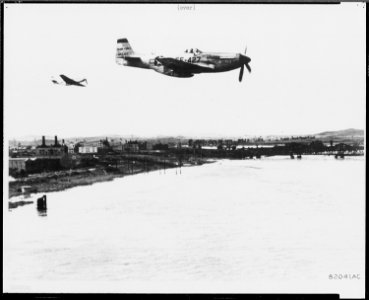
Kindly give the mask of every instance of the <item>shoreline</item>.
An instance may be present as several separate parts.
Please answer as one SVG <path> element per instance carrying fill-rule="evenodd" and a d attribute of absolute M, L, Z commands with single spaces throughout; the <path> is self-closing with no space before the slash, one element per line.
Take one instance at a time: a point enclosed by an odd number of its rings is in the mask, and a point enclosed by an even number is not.
<path fill-rule="evenodd" d="M 187 161 L 180 167 L 179 165 L 172 163 L 157 163 L 143 164 L 139 162 L 127 168 L 127 166 L 113 168 L 99 167 L 96 166 L 88 168 L 80 168 L 68 170 L 55 171 L 33 174 L 22 178 L 18 178 L 13 181 L 9 181 L 9 189 L 8 200 L 18 196 L 23 196 L 28 197 L 32 194 L 39 193 L 45 193 L 62 191 L 79 186 L 91 185 L 95 183 L 111 181 L 117 178 L 160 170 L 196 166 L 212 163 L 220 159 L 225 159 L 238 160 L 235 158 L 213 158 L 205 157 L 191 161 Z M 326 154 L 323 156 L 331 156 L 330 154 Z M 261 159 L 259 157 L 255 159 Z"/>
<path fill-rule="evenodd" d="M 166 164 L 165 166 L 158 164 L 151 164 L 153 165 L 143 167 L 141 164 L 128 170 L 117 169 L 108 171 L 103 168 L 90 168 L 76 169 L 69 171 L 44 172 L 44 173 L 35 174 L 9 182 L 9 192 L 8 199 L 10 199 L 19 196 L 30 196 L 31 194 L 63 191 L 74 187 L 90 185 L 100 182 L 104 182 L 111 181 L 118 178 L 161 170 L 177 168 L 181 168 L 181 167 L 173 164 Z M 183 165 L 182 167 L 186 167 L 195 166 L 214 162 L 214 160 L 204 159 L 195 163 L 188 163 Z"/>

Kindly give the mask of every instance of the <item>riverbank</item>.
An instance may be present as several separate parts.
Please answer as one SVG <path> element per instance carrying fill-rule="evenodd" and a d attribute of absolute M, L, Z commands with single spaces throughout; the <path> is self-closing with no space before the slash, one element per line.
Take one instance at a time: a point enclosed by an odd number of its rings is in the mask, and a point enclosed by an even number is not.
<path fill-rule="evenodd" d="M 61 191 L 78 186 L 89 185 L 99 182 L 111 181 L 115 178 L 158 170 L 163 170 L 171 168 L 179 168 L 179 166 L 194 166 L 213 162 L 218 159 L 259 159 L 266 156 L 272 156 L 268 149 L 259 149 L 230 151 L 208 150 L 203 149 L 197 152 L 197 156 L 188 154 L 179 156 L 177 152 L 172 158 L 168 157 L 141 155 L 120 156 L 120 160 L 110 160 L 105 157 L 106 161 L 97 163 L 95 162 L 90 163 L 90 167 L 81 167 L 72 169 L 31 174 L 25 177 L 19 177 L 12 181 L 9 181 L 9 198 L 22 195 L 28 195 L 32 193 L 43 193 Z M 360 154 L 345 154 L 345 156 L 363 156 Z M 294 159 L 296 155 L 283 153 L 285 156 L 289 156 Z M 332 153 L 328 153 L 324 155 L 335 155 Z M 335 158 L 341 158 L 336 153 Z M 297 155 L 296 158 L 301 158 L 301 155 Z"/>
<path fill-rule="evenodd" d="M 33 174 L 26 177 L 20 178 L 9 182 L 9 198 L 22 195 L 27 195 L 31 193 L 43 193 L 61 191 L 78 186 L 91 185 L 98 182 L 110 181 L 116 178 L 142 173 L 179 167 L 178 165 L 166 163 L 167 164 L 154 164 L 156 163 L 146 164 L 136 162 L 135 164 L 131 164 L 128 168 L 125 166 L 106 168 L 101 167 L 76 169 L 51 172 L 45 172 L 37 174 Z M 212 162 L 212 160 L 202 159 L 198 159 L 195 161 L 186 163 L 184 166 L 194 166 Z"/>

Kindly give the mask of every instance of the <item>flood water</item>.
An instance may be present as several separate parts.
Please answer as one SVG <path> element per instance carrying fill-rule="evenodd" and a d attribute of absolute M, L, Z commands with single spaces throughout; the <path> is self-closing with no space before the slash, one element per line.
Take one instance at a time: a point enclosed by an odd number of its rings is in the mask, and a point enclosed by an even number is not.
<path fill-rule="evenodd" d="M 321 156 L 304 156 L 301 160 L 279 157 L 263 158 L 259 160 L 222 160 L 206 165 L 178 169 L 170 169 L 120 178 L 112 181 L 47 194 L 47 210 L 37 211 L 37 199 L 42 194 L 31 196 L 35 203 L 10 210 L 4 209 L 4 292 L 169 292 L 192 293 L 198 292 L 215 293 L 340 293 L 342 297 L 364 297 L 365 269 L 365 162 L 364 157 L 347 157 L 342 160 Z M 359 278 L 342 278 L 346 274 L 351 276 L 358 274 Z M 329 279 L 330 274 L 337 275 L 335 279 Z"/>

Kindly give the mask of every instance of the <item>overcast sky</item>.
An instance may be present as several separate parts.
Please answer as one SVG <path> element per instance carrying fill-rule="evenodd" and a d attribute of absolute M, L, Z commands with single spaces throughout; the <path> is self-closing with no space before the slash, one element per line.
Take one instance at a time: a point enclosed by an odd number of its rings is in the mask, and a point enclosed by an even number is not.
<path fill-rule="evenodd" d="M 365 95 L 366 61 L 365 44 L 365 6 L 361 3 L 346 3 L 339 5 L 196 5 L 193 11 L 179 11 L 177 5 L 63 4 L 5 4 L 4 23 L 4 127 L 6 136 L 10 138 L 30 135 L 70 137 L 116 134 L 150 136 L 165 135 L 206 136 L 234 136 L 280 134 L 305 134 L 349 128 L 364 129 L 366 116 Z M 245 70 L 243 82 L 238 82 L 239 70 L 221 73 L 195 75 L 191 78 L 179 78 L 169 77 L 150 70 L 120 66 L 115 63 L 116 40 L 126 36 L 135 52 L 163 54 L 183 52 L 186 48 L 198 48 L 203 51 L 243 52 L 246 46 L 252 70 L 251 75 Z M 87 88 L 59 86 L 51 83 L 51 76 L 64 74 L 76 79 L 88 78 Z"/>

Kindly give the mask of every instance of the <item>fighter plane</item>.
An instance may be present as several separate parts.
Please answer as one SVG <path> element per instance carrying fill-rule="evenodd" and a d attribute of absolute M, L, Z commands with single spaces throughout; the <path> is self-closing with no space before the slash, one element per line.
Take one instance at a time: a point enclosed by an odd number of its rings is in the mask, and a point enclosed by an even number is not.
<path fill-rule="evenodd" d="M 87 81 L 86 79 L 83 79 L 79 81 L 76 81 L 62 74 L 60 75 L 59 75 L 63 81 L 58 81 L 53 78 L 52 77 L 52 81 L 54 84 L 65 85 L 67 86 L 72 85 L 84 87 L 87 85 Z M 81 84 L 84 82 L 86 83 L 86 85 Z"/>
<path fill-rule="evenodd" d="M 150 55 L 142 55 L 134 52 L 127 39 L 128 38 L 121 38 L 117 40 L 116 59 L 116 64 L 127 66 L 150 69 L 165 75 L 185 78 L 192 77 L 196 74 L 205 73 L 224 72 L 240 68 L 239 79 L 241 83 L 245 65 L 249 72 L 252 72 L 249 64 L 251 60 L 246 54 L 246 48 L 244 54 L 238 53 L 229 53 L 203 52 L 195 48 L 188 49 L 181 54 L 175 57 Z"/>

